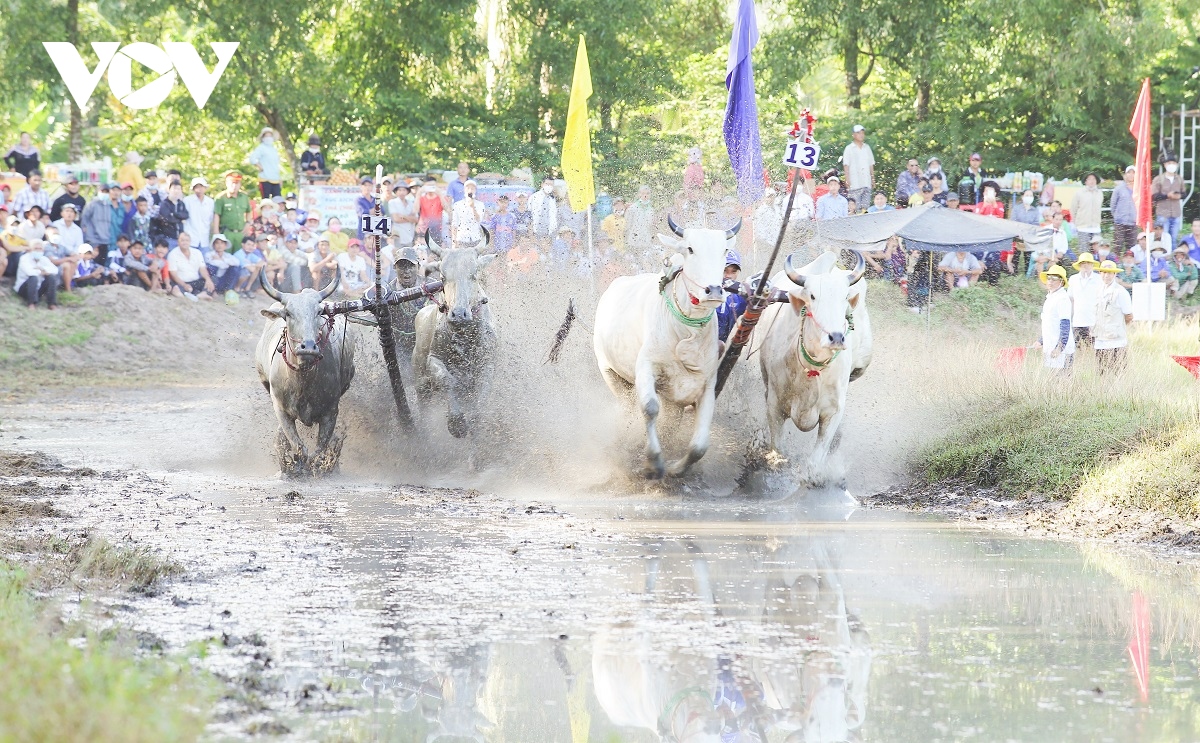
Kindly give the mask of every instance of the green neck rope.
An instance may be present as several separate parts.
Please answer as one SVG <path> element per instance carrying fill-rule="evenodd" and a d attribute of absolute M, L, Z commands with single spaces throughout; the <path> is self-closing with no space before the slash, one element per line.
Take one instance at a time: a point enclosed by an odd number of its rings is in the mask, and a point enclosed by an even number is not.
<path fill-rule="evenodd" d="M 701 328 L 707 325 L 713 318 L 715 311 L 710 310 L 706 316 L 699 318 L 693 318 L 683 314 L 676 304 L 672 295 L 668 291 L 666 286 L 659 292 L 664 299 L 669 311 L 674 318 L 685 325 L 692 328 Z"/>
<path fill-rule="evenodd" d="M 805 363 L 817 369 L 823 369 L 833 362 L 840 355 L 841 350 L 836 351 L 831 358 L 823 362 L 819 362 L 813 359 L 808 352 L 805 346 L 804 339 L 804 323 L 809 318 L 808 309 L 805 307 L 801 309 L 802 320 L 799 343 L 800 352 Z M 847 334 L 854 330 L 853 319 L 849 315 L 847 318 L 848 322 Z"/>

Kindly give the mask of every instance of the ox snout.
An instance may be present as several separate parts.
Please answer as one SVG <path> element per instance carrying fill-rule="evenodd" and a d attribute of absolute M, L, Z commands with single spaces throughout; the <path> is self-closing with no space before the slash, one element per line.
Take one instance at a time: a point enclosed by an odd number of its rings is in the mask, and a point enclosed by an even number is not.
<path fill-rule="evenodd" d="M 306 340 L 297 344 L 295 348 L 295 352 L 297 356 L 316 356 L 320 355 L 319 345 L 315 339 L 313 340 Z"/>
<path fill-rule="evenodd" d="M 720 284 L 708 285 L 704 290 L 704 299 L 707 301 L 712 300 L 723 301 L 724 299 L 723 290 Z"/>
<path fill-rule="evenodd" d="M 830 349 L 841 350 L 845 348 L 845 334 L 842 332 L 832 332 L 827 334 L 827 344 Z"/>
<path fill-rule="evenodd" d="M 448 318 L 451 323 L 464 323 L 470 321 L 472 318 L 472 314 L 469 308 L 463 307 L 453 307 L 448 313 Z"/>

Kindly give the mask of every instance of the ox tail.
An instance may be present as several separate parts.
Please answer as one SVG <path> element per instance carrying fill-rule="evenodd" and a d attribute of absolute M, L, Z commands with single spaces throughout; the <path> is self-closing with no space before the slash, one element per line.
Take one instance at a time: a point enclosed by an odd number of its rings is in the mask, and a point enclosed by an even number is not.
<path fill-rule="evenodd" d="M 558 362 L 562 348 L 572 327 L 577 317 L 573 299 L 570 298 L 566 315 L 555 335 L 554 341 L 548 353 L 545 363 L 554 364 Z"/>

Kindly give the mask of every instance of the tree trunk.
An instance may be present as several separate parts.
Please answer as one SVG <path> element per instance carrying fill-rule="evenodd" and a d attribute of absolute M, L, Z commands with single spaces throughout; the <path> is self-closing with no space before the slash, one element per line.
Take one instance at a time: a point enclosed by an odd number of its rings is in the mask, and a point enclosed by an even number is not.
<path fill-rule="evenodd" d="M 286 158 L 293 175 L 293 179 L 298 186 L 299 163 L 295 152 L 295 148 L 285 120 L 279 110 L 260 103 L 255 106 L 266 121 L 268 125 L 280 135 L 280 143 L 284 149 Z"/>
<path fill-rule="evenodd" d="M 68 146 L 68 162 L 77 163 L 83 160 L 83 113 L 73 98 L 70 102 L 70 124 Z M 67 5 L 67 40 L 78 48 L 79 37 L 78 30 L 79 0 L 68 0 Z"/>
<path fill-rule="evenodd" d="M 927 80 L 919 80 L 917 84 L 917 95 L 915 104 L 917 121 L 924 121 L 928 118 L 931 98 L 931 83 Z"/>
<path fill-rule="evenodd" d="M 856 27 L 849 25 L 843 27 L 843 33 L 841 41 L 841 48 L 843 59 L 843 65 L 847 95 L 847 105 L 854 109 L 861 109 L 861 81 L 858 71 L 858 33 Z"/>
<path fill-rule="evenodd" d="M 1024 155 L 1031 156 L 1034 154 L 1034 130 L 1039 121 L 1039 111 L 1037 107 L 1033 107 L 1026 118 L 1022 150 Z"/>

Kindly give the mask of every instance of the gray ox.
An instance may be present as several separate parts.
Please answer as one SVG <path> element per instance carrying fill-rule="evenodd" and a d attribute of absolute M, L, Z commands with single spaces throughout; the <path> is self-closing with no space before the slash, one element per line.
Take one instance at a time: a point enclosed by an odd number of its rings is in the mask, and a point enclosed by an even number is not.
<path fill-rule="evenodd" d="M 790 419 L 801 432 L 817 429 L 817 441 L 810 458 L 810 476 L 818 481 L 842 420 L 849 381 L 859 376 L 870 362 L 872 343 L 870 322 L 866 307 L 866 282 L 861 282 L 865 264 L 860 253 L 854 271 L 836 269 L 836 255 L 828 252 L 802 268 L 795 268 L 789 255 L 782 273 L 770 278 L 773 288 L 787 290 L 789 304 L 773 304 L 765 310 L 755 332 L 762 335 L 760 362 L 766 389 L 767 418 L 772 448 L 777 452 L 784 422 Z"/>
<path fill-rule="evenodd" d="M 341 396 L 348 390 L 354 375 L 353 346 L 344 344 L 346 319 L 341 315 L 326 321 L 320 314 L 321 303 L 333 294 L 340 282 L 340 271 L 323 290 L 305 289 L 298 293 L 282 293 L 270 284 L 264 272 L 260 280 L 266 293 L 278 302 L 260 312 L 269 319 L 256 350 L 256 367 L 261 381 L 270 395 L 281 429 L 281 468 L 285 474 L 301 474 L 307 471 L 321 473 L 334 468 L 340 453 L 340 444 L 332 446 Z M 296 427 L 297 422 L 307 426 L 319 423 L 316 453 L 310 458 Z"/>
<path fill-rule="evenodd" d="M 441 259 L 428 265 L 427 270 L 441 272 L 445 305 L 431 304 L 419 310 L 414 321 L 415 341 L 412 360 L 417 390 L 423 402 L 428 402 L 435 390 L 445 391 L 448 407 L 448 430 L 456 438 L 465 437 L 470 429 L 478 423 L 479 402 L 491 377 L 497 341 L 487 296 L 480 282 L 480 271 L 496 258 L 495 254 L 481 254 L 491 240 L 485 228 L 483 246 L 454 249 L 443 249 L 427 233 L 426 240 L 430 253 Z"/>
<path fill-rule="evenodd" d="M 600 297 L 596 312 L 593 345 L 598 366 L 609 388 L 621 399 L 632 387 L 646 424 L 645 473 L 647 477 L 680 476 L 706 453 L 715 405 L 715 388 L 719 343 L 714 311 L 724 300 L 722 285 L 726 251 L 741 225 L 741 220 L 730 230 L 681 229 L 668 217 L 669 226 L 682 240 L 659 235 L 660 241 L 681 251 L 673 260 L 674 269 L 663 276 L 650 273 L 616 278 Z M 665 467 L 657 429 L 661 398 L 681 408 L 691 405 L 695 408 L 695 427 L 687 454 Z"/>

